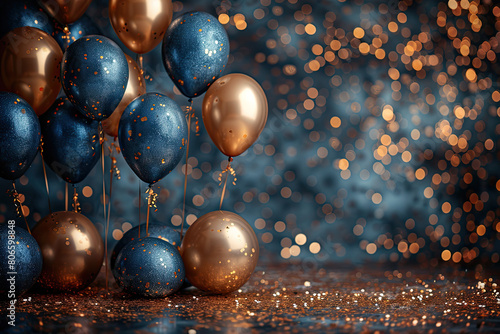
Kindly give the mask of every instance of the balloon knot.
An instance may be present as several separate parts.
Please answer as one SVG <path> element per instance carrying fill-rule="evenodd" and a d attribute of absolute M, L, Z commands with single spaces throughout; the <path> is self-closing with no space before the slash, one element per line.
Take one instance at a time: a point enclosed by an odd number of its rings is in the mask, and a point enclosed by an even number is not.
<path fill-rule="evenodd" d="M 232 156 L 228 158 L 228 163 L 225 169 L 220 172 L 218 177 L 219 185 L 220 186 L 223 182 L 222 180 L 224 173 L 228 173 L 227 176 L 231 175 L 233 179 L 232 182 L 233 185 L 237 185 L 236 184 L 237 179 L 235 170 L 232 168 L 231 163 L 233 160 Z"/>

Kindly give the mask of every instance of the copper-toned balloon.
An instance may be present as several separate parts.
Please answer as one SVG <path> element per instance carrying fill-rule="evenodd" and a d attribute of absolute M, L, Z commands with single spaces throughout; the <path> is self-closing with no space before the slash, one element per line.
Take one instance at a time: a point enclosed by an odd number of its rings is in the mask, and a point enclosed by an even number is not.
<path fill-rule="evenodd" d="M 38 283 L 41 288 L 51 291 L 79 291 L 93 282 L 99 272 L 103 262 L 104 248 L 101 236 L 91 221 L 80 213 L 66 211 L 52 213 L 40 220 L 31 233 L 41 248 L 43 260 L 43 268 Z"/>
<path fill-rule="evenodd" d="M 146 85 L 142 74 L 136 62 L 129 56 L 125 55 L 127 59 L 129 72 L 129 77 L 125 92 L 120 103 L 119 104 L 110 116 L 102 121 L 103 128 L 106 133 L 111 136 L 116 137 L 118 136 L 118 128 L 120 119 L 123 112 L 128 105 L 137 97 L 142 95 L 146 93 Z"/>
<path fill-rule="evenodd" d="M 60 65 L 63 54 L 61 49 L 55 40 L 45 32 L 39 29 L 31 27 L 19 27 L 6 34 L 0 41 L 0 91 L 8 91 L 17 94 L 28 102 L 32 107 L 38 116 L 44 113 L 53 103 L 56 99 L 61 89 L 60 74 Z"/>
<path fill-rule="evenodd" d="M 240 216 L 234 213 L 226 211 L 215 211 L 204 215 L 196 220 L 188 229 L 181 245 L 181 255 L 183 259 L 187 278 L 193 285 L 202 290 L 214 293 L 228 293 L 236 290 L 248 281 L 256 266 L 259 254 L 259 247 L 258 240 L 251 226 Z"/>
<path fill-rule="evenodd" d="M 69 24 L 74 22 L 80 18 L 85 12 L 90 4 L 92 0 L 37 0 L 40 4 L 50 15 L 63 24 Z"/>
<path fill-rule="evenodd" d="M 230 157 L 238 156 L 250 147 L 258 138 L 266 123 L 268 114 L 268 106 L 266 96 L 262 88 L 255 80 L 248 76 L 236 73 L 223 76 L 213 83 L 206 93 L 203 102 L 202 114 L 204 125 L 212 140 L 222 153 Z"/>
<path fill-rule="evenodd" d="M 109 15 L 111 23 L 120 40 L 132 51 L 139 54 L 147 53 L 153 49 L 161 42 L 166 31 L 172 20 L 173 10 L 172 0 L 136 0 L 132 1 L 114 0 L 109 0 Z"/>

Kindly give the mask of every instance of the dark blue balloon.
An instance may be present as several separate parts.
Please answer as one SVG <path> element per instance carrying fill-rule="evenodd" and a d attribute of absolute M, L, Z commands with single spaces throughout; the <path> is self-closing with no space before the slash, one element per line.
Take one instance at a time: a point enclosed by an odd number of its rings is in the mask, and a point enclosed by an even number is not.
<path fill-rule="evenodd" d="M 71 102 L 66 97 L 61 97 L 53 104 L 49 110 L 40 117 L 40 121 L 43 138 L 43 152 L 45 161 L 53 171 L 57 174 L 64 180 L 71 183 L 77 183 L 83 180 L 89 173 L 98 161 L 100 154 L 100 148 L 98 126 L 98 122 L 89 119 L 83 116 Z"/>
<path fill-rule="evenodd" d="M 69 37 L 64 31 L 64 27 L 55 21 L 54 38 L 60 46 L 62 50 L 66 50 L 69 45 L 70 45 L 78 39 L 84 36 L 91 35 L 97 35 L 101 34 L 101 31 L 87 15 L 83 15 L 83 16 L 73 23 L 68 25 L 69 31 Z"/>
<path fill-rule="evenodd" d="M 40 249 L 35 239 L 24 229 L 13 224 L 8 224 L 4 223 L 0 225 L 0 255 L 3 259 L 0 262 L 0 299 L 15 299 L 31 288 L 36 281 L 42 270 L 42 257 Z M 8 295 L 12 289 L 14 290 L 12 296 Z M 14 272 L 17 274 L 8 274 Z M 10 282 L 14 283 L 13 287 Z M 9 263 L 11 260 L 15 261 Z"/>
<path fill-rule="evenodd" d="M 203 12 L 188 12 L 175 19 L 169 27 L 164 37 L 162 48 L 162 58 L 167 72 L 181 93 L 190 98 L 203 94 L 216 79 L 220 77 L 227 63 L 230 49 L 228 36 L 225 30 L 215 17 Z"/>
<path fill-rule="evenodd" d="M 83 115 L 94 120 L 101 120 L 110 116 L 121 101 L 127 85 L 129 72 L 126 57 L 118 45 L 108 38 L 100 35 L 89 35 L 77 40 L 69 46 L 64 54 L 61 65 L 61 75 L 63 88 L 70 101 L 75 104 Z"/>
<path fill-rule="evenodd" d="M 0 2 L 0 11 L 1 15 L 0 26 L 0 38 L 13 29 L 26 26 L 34 27 L 44 31 L 52 36 L 54 32 L 54 28 L 53 26 L 54 22 L 38 5 L 35 0 L 23 0 L 7 1 L 5 0 Z"/>
<path fill-rule="evenodd" d="M 180 247 L 181 241 L 179 232 L 167 226 L 162 225 L 158 223 L 154 224 L 150 223 L 148 229 L 149 237 L 159 238 L 168 242 L 176 247 Z M 141 237 L 146 237 L 146 224 L 144 223 L 139 226 L 137 226 L 127 231 L 117 243 L 114 248 L 110 260 L 110 268 L 114 269 L 116 261 L 117 256 L 124 246 L 133 241 L 139 238 L 139 227 Z"/>
<path fill-rule="evenodd" d="M 165 241 L 157 238 L 146 237 L 135 240 L 126 245 L 120 252 L 116 260 L 116 265 L 113 271 L 113 274 L 118 284 L 124 291 L 128 293 L 145 297 L 164 297 L 174 293 L 182 287 L 185 277 L 185 271 L 182 259 L 176 247 Z"/>
<path fill-rule="evenodd" d="M 183 156 L 187 134 L 187 126 L 184 115 L 179 106 L 171 98 L 155 93 L 148 93 L 137 98 L 130 103 L 124 111 L 120 120 L 118 137 L 123 156 L 130 167 L 139 178 L 149 184 L 155 183 L 170 173 L 176 166 Z"/>
<path fill-rule="evenodd" d="M 37 153 L 41 136 L 39 120 L 35 112 L 27 102 L 14 93 L 0 92 L 0 177 L 10 180 L 14 180 L 23 175 L 30 166 Z"/>

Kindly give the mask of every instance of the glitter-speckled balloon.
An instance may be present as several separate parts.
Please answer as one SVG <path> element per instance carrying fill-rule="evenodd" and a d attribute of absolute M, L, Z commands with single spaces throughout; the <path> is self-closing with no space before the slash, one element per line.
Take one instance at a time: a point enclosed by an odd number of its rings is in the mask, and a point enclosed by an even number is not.
<path fill-rule="evenodd" d="M 63 56 L 61 68 L 61 78 L 64 91 L 71 102 L 87 117 L 96 120 L 101 120 L 107 118 L 119 104 L 124 94 L 128 80 L 128 64 L 125 56 L 119 46 L 109 38 L 97 35 L 89 35 L 79 39 L 70 45 Z"/>
<path fill-rule="evenodd" d="M 84 36 L 91 35 L 98 35 L 101 33 L 99 28 L 95 25 L 91 18 L 86 15 L 84 15 L 73 23 L 68 25 L 69 32 L 68 34 L 64 31 L 64 27 L 56 22 L 54 32 L 54 38 L 61 48 L 62 50 L 66 50 L 67 47 L 80 38 Z"/>
<path fill-rule="evenodd" d="M 221 294 L 228 293 L 236 290 L 248 281 L 256 266 L 259 254 L 259 247 L 258 240 L 251 226 L 240 216 L 231 212 L 218 210 L 208 213 L 197 219 L 188 229 L 181 245 L 181 252 L 186 271 L 186 278 L 196 287 L 205 291 Z"/>
<path fill-rule="evenodd" d="M 81 181 L 88 175 L 99 159 L 100 153 L 98 126 L 97 122 L 89 119 L 80 114 L 76 107 L 67 98 L 63 97 L 58 99 L 48 111 L 40 118 L 40 121 L 43 137 L 44 158 L 49 167 L 64 180 L 71 183 L 77 183 Z"/>
<path fill-rule="evenodd" d="M 0 1 L 0 11 L 2 19 L 0 21 L 0 38 L 10 31 L 16 28 L 28 26 L 40 29 L 50 35 L 52 35 L 54 31 L 53 23 L 53 19 L 48 16 L 37 3 L 37 0 L 18 0 L 14 1 Z"/>
<path fill-rule="evenodd" d="M 40 141 L 41 134 L 39 121 L 37 116 L 34 111 L 28 103 L 17 95 L 12 93 L 4 92 L 0 92 L 0 177 L 10 180 L 15 180 L 24 174 L 31 164 L 37 153 Z"/>
<path fill-rule="evenodd" d="M 149 184 L 155 183 L 170 173 L 177 165 L 183 156 L 187 134 L 187 125 L 183 114 L 179 106 L 171 98 L 155 93 L 148 93 L 132 101 L 124 111 L 119 124 L 119 132 L 118 137 L 123 156 L 130 167 L 139 178 Z"/>
<path fill-rule="evenodd" d="M 126 245 L 119 253 L 116 262 L 113 274 L 119 286 L 128 293 L 146 297 L 164 297 L 174 293 L 182 287 L 185 276 L 185 271 L 182 259 L 176 247 L 165 241 L 157 238 L 146 237 L 135 240 Z"/>
<path fill-rule="evenodd" d="M 42 289 L 59 292 L 66 291 L 79 291 L 93 282 L 99 272 L 103 262 L 104 252 L 104 247 L 102 239 L 94 224 L 87 218 L 79 213 L 67 211 L 53 213 L 40 220 L 31 233 L 38 243 L 42 252 L 43 262 L 42 272 L 38 280 L 38 284 Z"/>
<path fill-rule="evenodd" d="M 12 299 L 18 297 L 28 290 L 33 285 L 40 274 L 42 267 L 42 258 L 39 246 L 34 238 L 24 229 L 10 223 L 0 224 L 0 255 L 3 259 L 0 262 L 0 299 Z M 7 294 L 14 290 L 12 297 Z M 12 272 L 16 274 L 8 274 Z"/>
<path fill-rule="evenodd" d="M 117 257 L 120 251 L 129 243 L 137 239 L 146 237 L 146 224 L 144 223 L 139 226 L 137 226 L 127 231 L 117 243 L 114 248 L 110 260 L 110 268 L 114 269 Z M 168 242 L 176 247 L 180 247 L 181 240 L 180 237 L 180 233 L 171 228 L 167 226 L 161 225 L 159 223 L 153 224 L 150 222 L 148 229 L 149 237 L 159 238 Z M 139 227 L 140 229 L 140 238 L 139 235 Z"/>
<path fill-rule="evenodd" d="M 165 35 L 162 46 L 162 57 L 167 72 L 179 90 L 186 96 L 190 98 L 203 94 L 214 81 L 221 76 L 229 58 L 229 39 L 224 28 L 215 17 L 203 12 L 188 12 L 175 19 L 171 24 Z"/>

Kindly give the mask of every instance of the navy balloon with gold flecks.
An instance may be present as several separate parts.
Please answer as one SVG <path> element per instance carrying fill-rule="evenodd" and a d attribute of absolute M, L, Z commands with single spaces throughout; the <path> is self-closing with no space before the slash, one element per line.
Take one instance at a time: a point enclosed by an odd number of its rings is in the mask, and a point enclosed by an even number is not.
<path fill-rule="evenodd" d="M 28 26 L 40 29 L 50 35 L 53 35 L 54 31 L 54 27 L 53 26 L 54 22 L 39 6 L 36 0 L 17 0 L 15 1 L 0 1 L 0 11 L 1 15 L 0 26 L 0 38 L 15 28 Z"/>
<path fill-rule="evenodd" d="M 99 121 L 110 116 L 121 101 L 127 85 L 129 73 L 128 68 L 128 63 L 124 54 L 118 45 L 107 37 L 96 35 L 89 35 L 78 39 L 67 48 L 61 63 L 61 77 L 63 89 L 71 102 L 88 118 Z"/>
<path fill-rule="evenodd" d="M 152 224 L 150 221 L 148 228 L 149 237 L 158 238 L 166 241 L 176 247 L 180 247 L 181 241 L 179 232 L 167 226 L 159 224 L 160 223 Z M 110 268 L 113 269 L 116 263 L 116 259 L 119 253 L 123 248 L 124 246 L 133 241 L 140 238 L 139 235 L 139 228 L 141 237 L 146 237 L 146 224 L 144 223 L 127 231 L 117 243 L 114 248 L 110 260 Z"/>
<path fill-rule="evenodd" d="M 171 24 L 165 34 L 162 46 L 162 58 L 167 72 L 181 93 L 190 98 L 203 94 L 214 81 L 221 76 L 229 58 L 229 40 L 226 31 L 216 18 L 205 12 L 188 12 L 175 19 Z"/>
<path fill-rule="evenodd" d="M 187 134 L 187 126 L 185 117 L 179 106 L 169 97 L 156 93 L 147 93 L 137 98 L 129 104 L 122 114 L 119 125 L 118 137 L 123 156 L 126 162 L 140 179 L 149 184 L 155 183 L 170 173 L 177 165 L 183 156 Z"/>
<path fill-rule="evenodd" d="M 119 286 L 126 292 L 135 295 L 146 297 L 164 297 L 174 293 L 180 289 L 183 284 L 185 277 L 185 271 L 182 259 L 176 247 L 166 241 L 156 238 L 147 237 L 135 240 L 126 245 L 120 252 L 116 260 L 116 264 L 113 270 L 113 274 Z"/>
<path fill-rule="evenodd" d="M 67 182 L 74 183 L 79 183 L 88 175 L 99 159 L 100 153 L 98 122 L 84 117 L 70 101 L 66 97 L 61 97 L 55 101 L 49 110 L 40 117 L 40 122 L 43 138 L 43 152 L 45 161 L 54 172 Z"/>
<path fill-rule="evenodd" d="M 84 15 L 76 21 L 68 25 L 69 32 L 68 34 L 64 31 L 64 27 L 60 25 L 57 21 L 55 21 L 54 38 L 60 46 L 63 51 L 70 45 L 81 37 L 89 35 L 97 35 L 101 33 L 99 28 L 95 25 L 91 18 L 86 15 Z"/>
<path fill-rule="evenodd" d="M 8 92 L 0 92 L 0 177 L 10 180 L 14 180 L 22 176 L 30 166 L 36 155 L 39 147 L 41 134 L 39 121 L 35 112 L 28 103 L 16 94 Z"/>
<path fill-rule="evenodd" d="M 15 226 L 15 224 L 2 223 L 0 226 L 0 256 L 3 258 L 0 262 L 0 299 L 15 299 L 30 289 L 36 281 L 42 270 L 42 256 L 39 246 L 34 238 L 25 229 Z M 12 296 L 8 294 L 12 292 Z"/>

